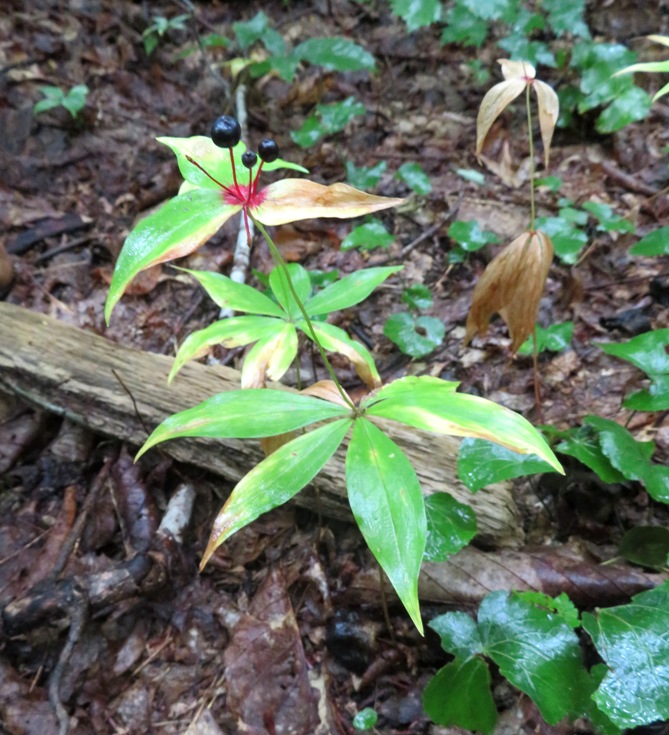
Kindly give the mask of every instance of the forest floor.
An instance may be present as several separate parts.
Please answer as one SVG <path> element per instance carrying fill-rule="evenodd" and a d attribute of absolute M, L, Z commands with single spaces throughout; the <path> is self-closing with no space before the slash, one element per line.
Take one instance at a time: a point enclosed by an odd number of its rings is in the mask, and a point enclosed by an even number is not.
<path fill-rule="evenodd" d="M 216 511 L 229 489 L 213 478 L 155 457 L 133 467 L 130 448 L 0 393 L 0 611 L 47 580 L 57 566 L 61 578 L 74 579 L 115 569 L 139 551 L 149 552 L 166 502 L 184 477 L 194 484 L 198 500 L 186 541 L 171 556 L 169 582 L 84 615 L 76 584 L 68 591 L 68 618 L 46 619 L 27 632 L 0 638 L 0 733 L 57 733 L 66 711 L 70 733 L 352 733 L 354 713 L 370 705 L 379 712 L 379 733 L 459 733 L 430 723 L 421 710 L 421 689 L 446 658 L 434 638 L 421 639 L 399 608 L 391 607 L 392 638 L 379 605 L 347 602 L 347 580 L 369 562 L 357 530 L 289 505 L 263 517 L 229 541 L 202 575 L 196 570 Z M 464 326 L 474 284 L 500 245 L 490 245 L 456 264 L 448 261 L 454 245 L 445 232 L 454 220 L 475 220 L 506 243 L 529 226 L 528 181 L 512 186 L 479 166 L 474 153 L 476 113 L 485 90 L 501 78 L 493 43 L 476 50 L 440 45 L 438 30 L 408 31 L 383 5 L 339 0 L 311 2 L 260 3 L 280 33 L 295 43 L 314 36 L 347 36 L 376 57 L 378 72 L 327 73 L 305 65 L 292 85 L 270 76 L 247 84 L 248 143 L 275 137 L 283 158 L 302 164 L 321 183 L 343 181 L 347 160 L 360 167 L 388 162 L 375 194 L 408 197 L 408 204 L 381 217 L 396 241 L 386 250 L 341 250 L 352 223 L 324 219 L 275 229 L 284 257 L 305 267 L 344 274 L 384 261 L 405 268 L 358 307 L 337 315 L 337 323 L 370 346 L 384 382 L 412 372 L 461 381 L 462 390 L 490 398 L 539 422 L 567 429 L 591 413 L 625 423 L 638 439 L 656 441 L 655 462 L 669 460 L 668 416 L 624 411 L 620 401 L 643 378 L 638 369 L 604 354 L 595 343 L 621 340 L 669 324 L 666 267 L 661 258 L 632 258 L 627 250 L 639 237 L 668 222 L 667 164 L 669 106 L 658 102 L 645 120 L 608 137 L 595 134 L 591 117 L 555 135 L 549 172 L 562 178 L 562 191 L 538 190 L 539 214 L 557 215 L 559 197 L 605 203 L 635 224 L 635 235 L 589 230 L 589 242 L 575 266 L 552 265 L 538 317 L 543 326 L 571 320 L 575 330 L 568 350 L 540 355 L 541 415 L 534 404 L 532 357 L 509 357 L 507 331 L 499 320 L 469 347 L 463 347 Z M 173 156 L 155 137 L 206 134 L 217 115 L 234 112 L 234 97 L 222 65 L 232 52 L 212 48 L 203 59 L 190 28 L 168 32 L 148 57 L 141 36 L 154 16 L 186 12 L 181 4 L 165 2 L 9 0 L 0 18 L 0 241 L 10 254 L 14 279 L 0 290 L 1 298 L 128 346 L 171 356 L 189 333 L 214 321 L 218 310 L 188 278 L 165 266 L 151 270 L 120 300 L 108 327 L 102 311 L 116 256 L 137 218 L 176 194 L 181 180 Z M 581 467 L 561 479 L 520 485 L 518 499 L 527 544 L 577 546 L 598 560 L 611 557 L 626 527 L 667 522 L 667 514 L 634 483 L 607 488 Z M 435 298 L 428 312 L 447 327 L 443 344 L 423 360 L 410 360 L 382 334 L 388 316 L 405 308 L 400 299 L 404 287 L 425 283 Z M 352 94 L 364 103 L 367 113 L 306 151 L 289 138 L 318 103 L 341 101 Z M 572 733 L 572 725 L 545 726 L 531 702 L 499 683 L 495 693 L 502 713 L 498 733 Z M 34 115 L 40 85 L 71 86 L 84 83 L 90 88 L 85 108 L 75 121 L 64 108 Z M 182 263 L 190 268 L 229 271 L 238 226 L 230 221 L 205 247 Z M 200 34 L 223 32 L 258 9 L 243 2 L 198 4 L 195 26 Z M 508 141 L 515 169 L 527 170 L 525 137 L 512 132 L 524 123 L 520 107 L 496 132 L 498 149 Z M 393 175 L 407 161 L 419 162 L 431 179 L 432 192 L 419 197 Z M 592 14 L 593 32 L 614 40 L 616 6 Z M 257 240 L 250 267 L 261 274 L 271 270 L 270 252 Z M 480 86 L 466 63 L 476 58 L 491 72 L 490 81 Z M 243 353 L 218 349 L 215 358 L 238 368 Z M 96 486 L 96 500 L 82 529 L 76 519 Z M 356 391 L 356 376 L 344 362 L 338 363 L 347 386 Z M 78 542 L 67 559 L 59 560 L 63 543 L 76 532 Z M 461 178 L 460 168 L 485 173 L 483 185 Z M 658 23 L 638 32 L 658 33 Z"/>

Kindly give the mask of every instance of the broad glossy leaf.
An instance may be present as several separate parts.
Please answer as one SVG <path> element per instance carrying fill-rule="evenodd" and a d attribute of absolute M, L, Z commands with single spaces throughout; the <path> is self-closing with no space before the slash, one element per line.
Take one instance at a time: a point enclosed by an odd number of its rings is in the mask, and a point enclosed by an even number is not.
<path fill-rule="evenodd" d="M 458 477 L 471 491 L 475 492 L 488 485 L 510 479 L 527 475 L 554 471 L 553 467 L 533 454 L 520 454 L 498 444 L 486 440 L 471 438 L 465 438 L 460 445 L 458 460 Z"/>
<path fill-rule="evenodd" d="M 501 673 L 516 687 L 530 696 L 548 724 L 556 724 L 566 715 L 578 713 L 580 709 L 581 693 L 587 679 L 587 673 L 583 667 L 579 641 L 575 632 L 561 617 L 518 599 L 506 591 L 490 593 L 481 604 L 478 615 L 479 628 L 485 648 L 485 652 L 499 667 Z"/>
<path fill-rule="evenodd" d="M 559 217 L 541 217 L 536 219 L 536 226 L 546 233 L 550 238 L 556 255 L 566 264 L 575 264 L 583 248 L 588 243 L 588 236 L 570 221 L 561 216 Z"/>
<path fill-rule="evenodd" d="M 181 269 L 193 276 L 202 286 L 213 301 L 221 308 L 226 308 L 235 311 L 284 318 L 285 314 L 277 304 L 256 289 L 243 283 L 238 283 L 227 276 L 215 272 Z"/>
<path fill-rule="evenodd" d="M 301 220 L 324 217 L 346 219 L 360 216 L 403 204 L 403 199 L 376 196 L 362 192 L 342 183 L 327 186 L 304 179 L 284 179 L 271 184 L 262 191 L 264 198 L 261 204 L 251 210 L 252 216 L 264 225 L 278 225 Z"/>
<path fill-rule="evenodd" d="M 497 709 L 491 693 L 491 679 L 488 666 L 481 658 L 475 657 L 465 660 L 457 658 L 438 671 L 428 684 L 423 693 L 423 706 L 426 713 L 435 723 L 447 727 L 454 725 L 469 730 L 491 735 L 497 719 Z"/>
<path fill-rule="evenodd" d="M 423 633 L 418 596 L 418 577 L 426 540 L 426 521 L 424 503 L 418 479 L 408 459 L 397 445 L 379 429 L 363 417 L 355 422 L 346 458 L 346 481 L 350 505 L 357 523 L 370 549 L 386 574 L 418 630 Z"/>
<path fill-rule="evenodd" d="M 468 252 L 475 252 L 490 243 L 499 243 L 499 238 L 492 232 L 483 230 L 478 221 L 455 221 L 449 227 L 447 233 L 449 238 L 455 240 L 462 249 Z"/>
<path fill-rule="evenodd" d="M 627 251 L 632 255 L 637 256 L 656 256 L 669 254 L 669 226 L 657 228 L 642 238 Z"/>
<path fill-rule="evenodd" d="M 420 310 L 431 308 L 433 301 L 432 294 L 429 288 L 423 284 L 415 284 L 403 290 L 401 298 L 402 302 L 406 303 L 411 309 Z"/>
<path fill-rule="evenodd" d="M 419 379 L 414 376 L 410 376 L 393 381 L 383 386 L 383 387 L 363 398 L 360 403 L 361 408 L 368 408 L 382 400 L 407 398 L 411 399 L 416 389 L 416 382 L 418 379 L 420 384 L 425 390 L 432 389 L 439 394 L 443 391 L 454 392 L 460 384 L 459 382 L 447 381 L 431 376 L 421 376 Z"/>
<path fill-rule="evenodd" d="M 425 500 L 427 523 L 427 538 L 425 554 L 425 560 L 436 562 L 442 562 L 465 547 L 475 537 L 477 530 L 476 515 L 470 507 L 457 501 L 447 491 L 430 494 Z"/>
<path fill-rule="evenodd" d="M 363 48 L 354 42 L 344 38 L 324 37 L 326 38 L 312 38 L 299 44 L 294 50 L 294 55 L 315 65 L 319 65 L 330 71 L 374 70 L 375 66 L 375 61 L 373 56 Z"/>
<path fill-rule="evenodd" d="M 343 354 L 351 361 L 355 368 L 357 374 L 371 389 L 381 385 L 381 380 L 372 356 L 364 346 L 349 337 L 346 332 L 335 326 L 324 322 L 312 322 L 313 328 L 323 348 L 327 351 Z M 299 322 L 295 325 L 311 338 L 310 331 L 304 322 Z"/>
<path fill-rule="evenodd" d="M 537 352 L 540 353 L 544 351 L 560 352 L 569 348 L 572 339 L 574 327 L 573 322 L 568 321 L 561 323 L 553 324 L 546 328 L 544 328 L 537 324 L 535 327 L 536 334 Z M 532 355 L 534 351 L 534 339 L 531 335 L 525 341 L 518 350 L 518 354 L 527 355 Z"/>
<path fill-rule="evenodd" d="M 366 707 L 357 713 L 353 719 L 353 727 L 357 730 L 370 730 L 378 723 L 378 715 L 374 709 L 370 707 Z"/>
<path fill-rule="evenodd" d="M 634 393 L 625 398 L 623 402 L 624 407 L 640 411 L 661 411 L 669 409 L 669 373 L 666 374 L 649 376 L 653 379 L 649 388 Z"/>
<path fill-rule="evenodd" d="M 605 110 L 601 113 L 596 122 L 596 130 L 601 133 L 613 133 L 633 122 L 645 119 L 650 110 L 652 102 L 650 95 L 639 87 L 633 86 L 618 94 Z"/>
<path fill-rule="evenodd" d="M 484 646 L 479 628 L 475 620 L 466 613 L 458 611 L 456 612 L 448 612 L 433 619 L 428 625 L 440 636 L 441 645 L 444 650 L 463 660 L 484 652 Z"/>
<path fill-rule="evenodd" d="M 661 586 L 634 596 L 630 604 L 599 610 L 597 614 L 583 613 L 583 626 L 610 670 L 593 696 L 598 706 L 620 727 L 629 728 L 669 719 L 669 621 L 669 582 Z"/>
<path fill-rule="evenodd" d="M 358 189 L 373 189 L 379 182 L 387 167 L 387 162 L 382 160 L 374 166 L 368 167 L 363 166 L 358 167 L 351 161 L 346 161 L 346 179 L 348 183 Z"/>
<path fill-rule="evenodd" d="M 279 266 L 275 267 L 270 274 L 269 279 L 270 287 L 275 297 L 288 316 L 292 319 L 297 319 L 303 317 L 292 293 L 288 279 L 289 278 L 300 302 L 304 305 L 311 291 L 311 281 L 307 272 L 300 264 L 292 263 L 286 266 L 288 272 L 288 278 L 283 267 Z"/>
<path fill-rule="evenodd" d="M 375 402 L 366 409 L 368 414 L 392 419 L 420 429 L 441 433 L 487 439 L 524 454 L 535 454 L 546 461 L 558 472 L 563 472 L 560 464 L 542 436 L 528 421 L 518 414 L 489 400 L 475 396 L 457 393 L 446 383 L 442 389 L 431 380 L 426 381 L 423 377 L 410 376 L 400 379 L 411 390 L 384 393 L 384 388 L 377 392 L 374 398 Z"/>
<path fill-rule="evenodd" d="M 255 388 L 264 387 L 267 378 L 278 382 L 288 369 L 295 358 L 297 353 L 297 333 L 294 325 L 286 322 L 281 322 L 272 334 L 258 341 L 249 352 L 244 361 L 242 368 L 241 382 L 242 388 Z"/>
<path fill-rule="evenodd" d="M 593 201 L 583 203 L 582 208 L 593 215 L 598 221 L 598 231 L 632 233 L 635 231 L 635 227 L 631 221 L 621 216 L 616 214 L 611 206 L 601 202 Z"/>
<path fill-rule="evenodd" d="M 333 422 L 302 435 L 280 447 L 248 473 L 237 485 L 215 520 L 211 535 L 201 563 L 201 569 L 216 549 L 231 535 L 266 512 L 286 502 L 309 483 L 318 473 L 340 445 L 351 425 L 353 419 L 347 418 Z"/>
<path fill-rule="evenodd" d="M 345 251 L 355 248 L 362 250 L 372 250 L 379 247 L 385 248 L 390 246 L 395 241 L 395 236 L 388 231 L 382 221 L 376 217 L 352 229 L 350 233 L 341 241 L 341 249 Z"/>
<path fill-rule="evenodd" d="M 250 389 L 224 392 L 207 399 L 196 406 L 168 417 L 154 430 L 138 453 L 138 458 L 154 445 L 167 440 L 182 437 L 245 438 L 257 438 L 276 435 L 296 430 L 313 423 L 332 418 L 339 418 L 348 415 L 348 410 L 324 400 L 283 390 Z"/>
<path fill-rule="evenodd" d="M 391 275 L 401 270 L 403 266 L 394 266 L 363 269 L 350 274 L 328 286 L 310 298 L 305 305 L 307 311 L 310 316 L 315 315 L 328 314 L 332 312 L 345 309 L 359 303 L 365 299 L 382 283 Z"/>
<path fill-rule="evenodd" d="M 188 336 L 179 349 L 167 381 L 171 382 L 177 373 L 186 362 L 205 355 L 212 346 L 220 344 L 228 348 L 246 345 L 263 338 L 277 330 L 282 323 L 275 319 L 267 317 L 243 316 L 229 318 L 215 322 L 206 328 L 195 332 Z"/>
<path fill-rule="evenodd" d="M 154 265 L 185 256 L 194 251 L 214 235 L 224 222 L 241 209 L 241 206 L 226 204 L 223 200 L 220 189 L 196 189 L 170 200 L 159 209 L 142 220 L 127 237 L 117 260 L 105 307 L 105 318 L 108 322 L 115 305 L 132 279 L 141 271 Z"/>
<path fill-rule="evenodd" d="M 661 374 L 669 374 L 669 354 L 667 350 L 669 346 L 669 329 L 659 329 L 636 336 L 624 343 L 597 343 L 597 346 L 607 354 L 615 356 L 630 362 L 648 375 Z"/>
<path fill-rule="evenodd" d="M 445 330 L 443 322 L 435 317 L 423 316 L 414 316 L 405 311 L 390 316 L 384 326 L 384 335 L 400 348 L 403 353 L 415 358 L 424 357 L 434 351 L 443 341 Z"/>

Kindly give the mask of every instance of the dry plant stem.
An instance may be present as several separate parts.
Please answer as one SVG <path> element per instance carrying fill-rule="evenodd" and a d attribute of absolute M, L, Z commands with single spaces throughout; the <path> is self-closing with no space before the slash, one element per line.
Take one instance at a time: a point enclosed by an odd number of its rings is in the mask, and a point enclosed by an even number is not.
<path fill-rule="evenodd" d="M 538 366 L 538 344 L 536 330 L 536 325 L 532 332 L 533 340 L 533 377 L 534 385 L 535 403 L 539 422 L 543 423 L 543 415 L 541 403 L 541 396 L 539 375 Z"/>
<path fill-rule="evenodd" d="M 345 403 L 355 412 L 356 408 L 344 390 L 339 381 L 316 334 L 311 321 L 304 306 L 301 301 L 296 292 L 288 271 L 287 266 L 279 251 L 262 224 L 254 220 L 257 228 L 265 239 L 275 262 L 283 271 L 291 293 L 308 327 L 311 338 L 316 345 L 326 368 L 337 389 Z"/>
<path fill-rule="evenodd" d="M 389 636 L 393 643 L 396 641 L 393 628 L 390 620 L 387 597 L 385 587 L 385 577 L 384 572 L 380 564 L 377 563 L 379 578 L 379 584 L 381 603 L 384 619 Z"/>
<path fill-rule="evenodd" d="M 530 170 L 529 174 L 530 184 L 530 231 L 534 233 L 535 227 L 535 155 L 533 135 L 530 96 L 530 90 L 531 84 L 526 84 L 526 103 L 528 126 L 528 138 L 530 154 Z"/>

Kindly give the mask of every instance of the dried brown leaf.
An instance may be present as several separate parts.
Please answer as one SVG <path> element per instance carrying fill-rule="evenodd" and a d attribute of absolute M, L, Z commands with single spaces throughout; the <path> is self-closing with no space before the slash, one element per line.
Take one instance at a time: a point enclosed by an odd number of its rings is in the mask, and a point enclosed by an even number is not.
<path fill-rule="evenodd" d="M 559 102 L 558 97 L 554 90 L 547 84 L 539 80 L 535 80 L 532 84 L 537 97 L 539 121 L 544 150 L 544 157 L 545 167 L 548 168 L 550 153 L 550 146 L 559 115 Z"/>
<path fill-rule="evenodd" d="M 526 85 L 525 81 L 520 79 L 510 79 L 496 84 L 487 92 L 482 101 L 477 117 L 476 152 L 477 159 L 479 158 L 487 135 L 493 123 L 505 108 L 517 97 L 521 94 Z"/>
<path fill-rule="evenodd" d="M 540 299 L 553 255 L 553 247 L 547 235 L 539 231 L 528 231 L 519 236 L 503 249 L 489 264 L 475 287 L 466 326 L 465 344 L 469 343 L 475 334 L 485 335 L 492 315 L 498 312 L 507 324 L 512 341 L 511 350 L 514 354 L 534 328 Z"/>
<path fill-rule="evenodd" d="M 331 402 L 346 408 L 350 405 L 345 402 L 333 380 L 321 380 L 302 390 L 303 394 L 320 398 Z"/>

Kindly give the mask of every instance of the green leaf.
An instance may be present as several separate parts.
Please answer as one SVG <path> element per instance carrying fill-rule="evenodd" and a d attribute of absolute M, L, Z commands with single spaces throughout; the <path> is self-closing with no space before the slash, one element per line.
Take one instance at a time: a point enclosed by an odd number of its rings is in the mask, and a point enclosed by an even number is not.
<path fill-rule="evenodd" d="M 279 303 L 290 319 L 297 319 L 302 317 L 299 307 L 290 289 L 289 282 L 283 267 L 278 266 L 274 268 L 270 274 L 269 281 L 271 290 Z M 311 282 L 307 272 L 300 264 L 292 263 L 287 265 L 288 275 L 295 291 L 301 303 L 304 304 L 308 297 L 311 290 Z"/>
<path fill-rule="evenodd" d="M 457 3 L 446 10 L 445 17 L 446 26 L 442 32 L 441 41 L 442 45 L 457 43 L 467 46 L 481 47 L 488 34 L 489 26 L 487 21 L 477 16 L 460 3 Z"/>
<path fill-rule="evenodd" d="M 624 407 L 640 411 L 661 411 L 669 409 L 669 374 L 651 375 L 652 382 L 649 388 L 636 392 L 625 398 L 623 402 Z"/>
<path fill-rule="evenodd" d="M 607 108 L 601 113 L 596 122 L 597 131 L 604 134 L 616 132 L 630 123 L 644 119 L 649 113 L 652 102 L 650 95 L 643 89 L 634 86 L 619 94 Z"/>
<path fill-rule="evenodd" d="M 568 34 L 585 38 L 589 38 L 590 34 L 584 18 L 585 10 L 585 0 L 544 0 L 543 5 L 544 10 L 548 12 L 548 25 L 558 36 Z"/>
<path fill-rule="evenodd" d="M 89 90 L 86 85 L 76 85 L 70 89 L 68 93 L 62 101 L 62 106 L 70 113 L 72 117 L 76 119 L 77 115 L 85 107 L 87 97 Z"/>
<path fill-rule="evenodd" d="M 406 24 L 409 32 L 438 21 L 441 15 L 441 6 L 438 0 L 390 0 L 391 7 L 394 14 L 400 16 Z"/>
<path fill-rule="evenodd" d="M 669 719 L 669 636 L 669 583 L 665 582 L 662 586 L 633 596 L 631 604 L 600 610 L 597 614 L 583 613 L 583 626 L 610 670 L 594 695 L 595 702 L 619 727 L 629 728 Z"/>
<path fill-rule="evenodd" d="M 212 346 L 220 344 L 228 348 L 247 345 L 276 332 L 278 327 L 283 323 L 274 318 L 250 316 L 243 316 L 230 318 L 218 321 L 203 329 L 190 334 L 179 348 L 168 378 L 170 383 L 186 362 L 204 355 Z"/>
<path fill-rule="evenodd" d="M 611 462 L 601 449 L 596 433 L 586 426 L 559 433 L 562 439 L 561 443 L 557 445 L 556 451 L 573 457 L 588 467 L 599 476 L 602 481 L 608 484 L 620 483 L 625 481 L 625 476 L 612 466 Z"/>
<path fill-rule="evenodd" d="M 544 351 L 561 352 L 569 348 L 572 339 L 574 326 L 573 322 L 569 321 L 561 323 L 554 324 L 546 328 L 536 325 L 537 352 L 540 353 Z M 534 351 L 534 338 L 530 335 L 525 341 L 518 350 L 518 353 L 524 355 L 532 355 Z"/>
<path fill-rule="evenodd" d="M 333 422 L 302 435 L 279 448 L 252 469 L 237 485 L 216 518 L 204 560 L 231 535 L 250 523 L 264 513 L 286 502 L 313 480 L 340 445 L 352 423 L 352 419 L 346 418 Z M 275 392 L 262 389 L 265 393 Z"/>
<path fill-rule="evenodd" d="M 486 440 L 471 438 L 467 438 L 461 441 L 458 458 L 458 478 L 473 492 L 493 483 L 527 475 L 553 471 L 553 467 L 533 454 L 520 454 L 500 445 Z"/>
<path fill-rule="evenodd" d="M 386 574 L 418 630 L 423 633 L 418 596 L 418 577 L 426 541 L 426 521 L 424 503 L 418 479 L 408 459 L 397 445 L 379 429 L 363 417 L 355 422 L 346 458 L 346 481 L 350 505 L 357 523 L 370 549 Z"/>
<path fill-rule="evenodd" d="M 582 249 L 588 242 L 587 235 L 562 215 L 561 217 L 540 217 L 536 219 L 536 228 L 544 232 L 550 238 L 557 256 L 565 263 L 570 265 L 576 263 Z"/>
<path fill-rule="evenodd" d="M 345 251 L 357 248 L 363 250 L 371 250 L 380 247 L 387 247 L 394 242 L 395 238 L 386 228 L 381 220 L 377 218 L 370 218 L 367 222 L 354 228 L 344 239 L 341 244 L 341 249 Z"/>
<path fill-rule="evenodd" d="M 370 707 L 366 707 L 355 715 L 353 722 L 353 727 L 358 730 L 368 730 L 373 728 L 378 722 L 378 716 L 375 710 Z"/>
<path fill-rule="evenodd" d="M 485 246 L 486 244 L 499 242 L 499 238 L 492 232 L 482 230 L 477 221 L 456 221 L 450 225 L 447 231 L 448 237 L 455 241 L 464 250 L 468 252 L 474 252 Z"/>
<path fill-rule="evenodd" d="M 269 18 L 264 12 L 260 11 L 253 18 L 248 21 L 233 22 L 232 27 L 240 48 L 244 51 L 258 41 L 269 27 Z"/>
<path fill-rule="evenodd" d="M 534 454 L 545 460 L 558 472 L 562 472 L 561 465 L 539 432 L 525 419 L 517 413 L 484 398 L 454 392 L 453 384 L 426 376 L 408 376 L 379 389 L 364 405 L 368 414 L 392 419 L 417 428 L 440 433 L 488 439 L 518 452 Z"/>
<path fill-rule="evenodd" d="M 411 308 L 418 310 L 429 309 L 432 305 L 433 301 L 431 292 L 429 288 L 422 284 L 415 284 L 403 290 L 401 300 Z"/>
<path fill-rule="evenodd" d="M 483 652 L 484 646 L 478 625 L 468 614 L 459 611 L 446 613 L 435 618 L 429 623 L 429 627 L 433 629 L 440 637 L 441 645 L 444 650 L 459 658 L 467 659 Z"/>
<path fill-rule="evenodd" d="M 154 265 L 187 255 L 196 249 L 213 236 L 223 223 L 239 210 L 239 206 L 224 203 L 220 190 L 197 189 L 171 199 L 158 210 L 141 221 L 126 238 L 116 264 L 105 307 L 105 318 L 108 323 L 112 310 L 130 282 L 139 272 Z"/>
<path fill-rule="evenodd" d="M 321 122 L 324 129 L 329 135 L 343 130 L 350 121 L 355 117 L 366 113 L 366 109 L 364 105 L 354 97 L 350 96 L 341 102 L 329 104 L 321 104 L 317 105 L 317 111 L 321 118 Z"/>
<path fill-rule="evenodd" d="M 474 537 L 477 532 L 476 515 L 470 507 L 459 502 L 449 494 L 445 492 L 438 492 L 430 495 L 425 501 L 427 521 L 427 539 L 425 553 L 425 560 L 435 562 L 442 562 L 465 547 Z"/>
<path fill-rule="evenodd" d="M 375 66 L 375 61 L 373 56 L 359 45 L 350 40 L 342 38 L 323 37 L 325 38 L 313 38 L 303 42 L 296 47 L 293 52 L 295 56 L 315 65 L 319 65 L 330 71 L 374 70 Z"/>
<path fill-rule="evenodd" d="M 346 181 L 355 188 L 362 190 L 369 190 L 376 187 L 387 167 L 387 162 L 382 160 L 377 164 L 371 167 L 357 167 L 350 161 L 346 161 Z"/>
<path fill-rule="evenodd" d="M 480 172 L 475 170 L 458 168 L 455 172 L 459 177 L 465 180 L 476 184 L 480 186 L 485 185 L 485 176 Z"/>
<path fill-rule="evenodd" d="M 620 543 L 619 554 L 629 562 L 658 571 L 666 570 L 669 551 L 669 529 L 658 526 L 639 526 L 630 529 L 625 533 Z"/>
<path fill-rule="evenodd" d="M 399 167 L 395 177 L 401 180 L 405 183 L 418 195 L 426 195 L 432 191 L 432 185 L 429 177 L 420 164 L 416 162 L 406 162 Z"/>
<path fill-rule="evenodd" d="M 382 383 L 373 359 L 366 347 L 350 338 L 344 330 L 327 323 L 314 321 L 312 326 L 322 347 L 327 351 L 342 354 L 348 358 L 353 364 L 359 377 L 370 387 L 376 387 Z M 296 326 L 300 329 L 311 339 L 311 333 L 305 322 L 297 322 Z"/>
<path fill-rule="evenodd" d="M 401 351 L 414 358 L 421 358 L 431 353 L 442 343 L 446 329 L 440 319 L 433 317 L 421 316 L 415 317 L 405 311 L 389 317 L 384 327 L 384 335 L 399 347 Z"/>
<path fill-rule="evenodd" d="M 454 725 L 458 727 L 491 735 L 497 719 L 497 709 L 490 690 L 491 678 L 487 664 L 477 656 L 466 660 L 457 658 L 438 671 L 428 684 L 423 693 L 423 706 L 426 713 L 435 723 L 447 727 Z"/>
<path fill-rule="evenodd" d="M 580 90 L 584 94 L 579 104 L 579 112 L 582 113 L 616 99 L 619 95 L 633 87 L 631 79 L 612 76 L 619 69 L 621 64 L 631 64 L 637 56 L 626 47 L 621 44 L 605 43 L 592 43 L 588 41 L 584 41 L 575 45 L 572 53 L 571 66 L 583 69 L 580 84 Z"/>
<path fill-rule="evenodd" d="M 637 256 L 656 256 L 669 254 L 669 226 L 657 228 L 642 238 L 627 251 L 632 255 Z"/>
<path fill-rule="evenodd" d="M 312 115 L 304 119 L 302 126 L 299 130 L 290 132 L 291 139 L 301 147 L 308 148 L 316 143 L 327 134 L 327 132 L 316 115 Z"/>
<path fill-rule="evenodd" d="M 401 270 L 403 266 L 392 266 L 363 269 L 350 274 L 328 286 L 313 296 L 306 302 L 305 307 L 310 316 L 330 313 L 348 308 L 364 300 L 382 283 L 391 275 Z"/>
<path fill-rule="evenodd" d="M 282 378 L 296 357 L 298 344 L 296 328 L 292 323 L 277 321 L 278 325 L 274 330 L 272 334 L 265 336 L 258 341 L 249 352 L 243 363 L 241 379 L 242 388 L 250 388 L 263 386 L 267 378 L 278 381 Z"/>
<path fill-rule="evenodd" d="M 615 356 L 625 360 L 636 366 L 650 376 L 654 375 L 669 374 L 669 354 L 667 350 L 669 346 L 669 329 L 659 329 L 636 336 L 624 343 L 596 343 L 606 354 Z"/>
<path fill-rule="evenodd" d="M 628 220 L 614 213 L 612 207 L 604 203 L 593 201 L 587 201 L 582 206 L 583 210 L 590 212 L 599 222 L 597 229 L 601 231 L 614 231 L 627 233 L 631 233 L 635 231 L 634 225 Z"/>
<path fill-rule="evenodd" d="M 243 283 L 237 283 L 227 276 L 215 272 L 181 269 L 196 279 L 215 303 L 221 308 L 226 308 L 235 311 L 283 318 L 287 315 L 277 304 L 256 289 Z"/>
<path fill-rule="evenodd" d="M 584 424 L 591 426 L 597 431 L 600 445 L 602 450 L 613 466 L 629 480 L 636 480 L 643 483 L 651 497 L 661 502 L 669 503 L 669 467 L 650 464 L 650 459 L 654 450 L 654 445 L 653 441 L 639 442 L 634 439 L 630 432 L 625 429 L 614 421 L 595 416 L 587 416 L 584 420 Z"/>
<path fill-rule="evenodd" d="M 478 615 L 479 628 L 486 653 L 498 666 L 502 674 L 516 687 L 532 698 L 547 723 L 554 725 L 565 716 L 580 711 L 581 691 L 588 677 L 583 667 L 578 637 L 569 625 L 559 616 L 536 607 L 504 591 L 490 593 L 481 604 Z"/>
<path fill-rule="evenodd" d="M 552 597 L 544 593 L 530 590 L 513 593 L 517 599 L 542 607 L 549 611 L 557 613 L 571 628 L 578 628 L 580 624 L 580 618 L 578 610 L 575 606 L 564 592 L 560 593 L 557 597 Z"/>
<path fill-rule="evenodd" d="M 281 390 L 257 389 L 229 391 L 212 396 L 196 406 L 168 417 L 154 430 L 138 453 L 137 458 L 153 446 L 166 440 L 181 437 L 249 438 L 259 438 L 287 433 L 319 421 L 346 416 L 349 410 L 326 401 L 314 397 Z"/>
<path fill-rule="evenodd" d="M 513 23 L 516 18 L 516 9 L 517 3 L 513 0 L 463 0 L 462 4 L 473 13 L 479 17 L 486 20 L 502 20 L 508 23 Z"/>

